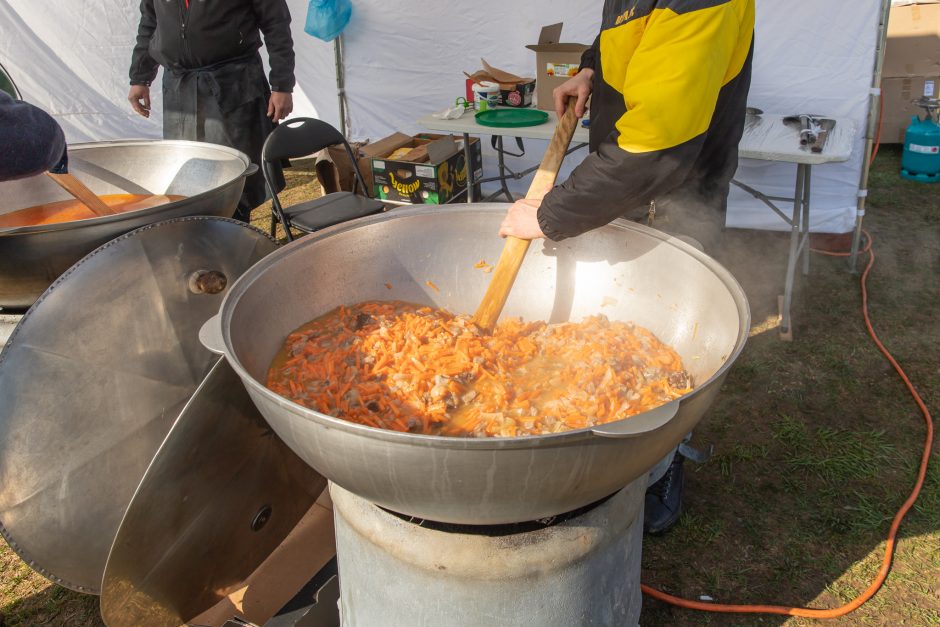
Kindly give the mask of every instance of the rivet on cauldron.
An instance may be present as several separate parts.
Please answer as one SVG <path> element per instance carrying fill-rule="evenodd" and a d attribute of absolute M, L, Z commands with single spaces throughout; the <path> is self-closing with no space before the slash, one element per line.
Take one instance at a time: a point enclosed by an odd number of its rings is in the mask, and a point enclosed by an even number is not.
<path fill-rule="evenodd" d="M 221 272 L 214 270 L 198 270 L 189 277 L 188 284 L 189 290 L 195 294 L 218 294 L 226 288 L 227 284 L 227 277 Z"/>
<path fill-rule="evenodd" d="M 251 529 L 256 532 L 262 529 L 270 519 L 272 512 L 272 507 L 266 504 L 260 508 L 253 518 L 250 524 Z"/>

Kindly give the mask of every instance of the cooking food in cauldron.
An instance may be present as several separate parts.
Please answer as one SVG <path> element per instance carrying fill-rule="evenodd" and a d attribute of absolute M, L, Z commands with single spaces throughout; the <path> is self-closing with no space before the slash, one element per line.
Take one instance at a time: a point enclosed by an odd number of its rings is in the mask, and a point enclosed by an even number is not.
<path fill-rule="evenodd" d="M 488 334 L 481 331 L 469 316 L 399 301 L 370 301 L 334 310 L 292 332 L 269 368 L 267 386 L 276 393 L 319 412 L 369 426 L 421 434 L 476 437 L 536 435 L 561 432 L 619 420 L 653 408 L 689 392 L 693 384 L 677 353 L 647 330 L 634 324 L 608 320 L 604 315 L 589 316 L 581 322 L 552 325 L 509 317 Z"/>
<path fill-rule="evenodd" d="M 60 223 L 100 217 L 76 198 L 33 206 L 0 215 L 0 227 L 18 227 Z M 184 199 L 181 195 L 117 194 L 99 195 L 102 201 L 116 212 L 120 213 L 149 208 Z"/>

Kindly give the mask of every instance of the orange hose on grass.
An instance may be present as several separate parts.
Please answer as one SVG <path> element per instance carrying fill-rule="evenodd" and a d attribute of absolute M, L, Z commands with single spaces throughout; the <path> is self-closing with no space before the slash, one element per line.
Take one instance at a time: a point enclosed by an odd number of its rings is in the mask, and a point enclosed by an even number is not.
<path fill-rule="evenodd" d="M 902 368 L 882 343 L 873 328 L 868 311 L 867 279 L 875 259 L 871 236 L 866 231 L 867 243 L 864 252 L 869 252 L 869 260 L 860 280 L 862 297 L 862 312 L 866 328 L 874 343 L 899 375 L 924 416 L 926 427 L 925 442 L 916 481 L 910 494 L 894 517 L 889 530 L 882 564 L 873 582 L 864 592 L 848 603 L 832 609 L 821 609 L 786 606 L 754 604 L 742 605 L 710 603 L 686 599 L 668 594 L 646 585 L 641 585 L 642 592 L 652 598 L 683 608 L 720 613 L 772 614 L 822 619 L 838 618 L 856 610 L 876 594 L 885 581 L 890 571 L 896 543 L 897 532 L 902 521 L 918 497 L 925 480 L 934 434 L 932 417 L 925 403 Z M 848 256 L 848 253 L 823 253 L 838 256 Z"/>

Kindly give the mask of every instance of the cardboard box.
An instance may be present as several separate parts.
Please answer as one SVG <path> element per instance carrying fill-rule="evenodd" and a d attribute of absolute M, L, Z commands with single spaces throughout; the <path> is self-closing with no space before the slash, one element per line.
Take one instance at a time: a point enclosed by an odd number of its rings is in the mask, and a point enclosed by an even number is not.
<path fill-rule="evenodd" d="M 903 143 L 905 131 L 911 123 L 913 116 L 923 117 L 925 113 L 923 109 L 910 102 L 923 96 L 936 97 L 940 88 L 940 73 L 932 77 L 924 78 L 920 77 L 886 78 L 882 80 L 882 96 L 884 100 L 884 112 L 882 118 L 881 143 Z"/>
<path fill-rule="evenodd" d="M 501 84 L 500 97 L 499 105 L 510 107 L 528 107 L 532 105 L 533 97 L 537 82 L 533 79 L 523 83 L 518 83 L 510 89 L 503 89 Z"/>
<path fill-rule="evenodd" d="M 522 77 L 491 66 L 484 59 L 480 59 L 483 69 L 468 75 L 466 89 L 468 102 L 473 102 L 472 84 L 482 82 L 491 82 L 498 83 L 500 87 L 499 105 L 519 108 L 531 106 L 536 84 L 535 79 Z"/>
<path fill-rule="evenodd" d="M 412 137 L 403 133 L 397 132 L 393 134 L 375 142 L 370 143 L 359 149 L 359 155 L 358 164 L 366 186 L 366 193 L 374 198 L 379 198 L 374 194 L 375 187 L 373 179 L 372 160 L 377 157 L 387 155 L 395 150 L 408 144 L 413 141 Z"/>
<path fill-rule="evenodd" d="M 591 46 L 578 43 L 560 43 L 560 38 L 563 22 L 543 27 L 540 33 L 538 44 L 529 45 L 525 47 L 536 52 L 536 85 L 537 105 L 539 109 L 550 111 L 554 110 L 552 91 L 557 87 L 576 74 L 580 66 L 581 54 Z"/>
<path fill-rule="evenodd" d="M 409 138 L 409 142 L 396 148 L 407 146 L 416 147 L 427 146 L 427 161 L 419 163 L 401 160 L 391 160 L 384 157 L 372 157 L 370 170 L 373 180 L 374 196 L 379 199 L 417 204 L 444 204 L 466 189 L 467 181 L 467 170 L 462 138 L 429 134 L 422 134 Z M 472 166 L 476 177 L 482 177 L 482 154 L 480 140 L 474 137 L 470 139 Z M 384 152 L 391 153 L 394 149 Z"/>
<path fill-rule="evenodd" d="M 347 153 L 341 144 L 327 148 L 316 155 L 315 171 L 324 194 L 340 191 L 354 191 L 355 175 Z M 412 142 L 413 138 L 403 133 L 395 133 L 378 141 L 369 143 L 352 143 L 351 148 L 357 156 L 357 161 L 365 186 L 365 190 L 357 189 L 358 193 L 372 197 L 374 188 L 372 177 L 371 162 L 373 157 L 388 154 L 396 149 Z"/>
<path fill-rule="evenodd" d="M 473 178 L 477 181 L 483 178 L 482 151 L 482 145 L 476 137 L 471 137 L 470 153 L 472 164 Z M 456 183 L 458 186 L 458 193 L 466 188 L 467 170 L 463 166 L 464 160 L 462 157 L 457 164 L 458 168 L 456 172 Z M 417 139 L 428 139 L 433 140 L 445 137 L 451 137 L 455 142 L 459 150 L 463 153 L 463 139 L 444 135 L 429 133 L 420 133 L 414 136 Z M 474 187 L 474 194 L 476 199 L 481 199 L 481 186 L 478 182 Z"/>
<path fill-rule="evenodd" d="M 940 74 L 940 0 L 892 6 L 890 12 L 883 70 L 882 74 L 884 78 L 910 77 L 928 77 Z"/>

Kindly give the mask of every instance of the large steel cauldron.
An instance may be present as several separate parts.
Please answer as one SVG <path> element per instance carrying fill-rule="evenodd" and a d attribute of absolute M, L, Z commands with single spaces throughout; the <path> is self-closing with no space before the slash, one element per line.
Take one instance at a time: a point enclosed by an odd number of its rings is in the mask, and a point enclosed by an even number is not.
<path fill-rule="evenodd" d="M 50 225 L 0 229 L 0 307 L 15 309 L 29 307 L 57 277 L 86 254 L 115 237 L 140 227 L 166 219 L 196 215 L 231 217 L 241 195 L 245 178 L 256 170 L 246 155 L 234 149 L 214 144 L 183 141 L 134 140 L 80 144 L 69 146 L 70 171 L 97 194 L 169 194 L 187 196 L 183 200 L 151 208 L 115 215 Z M 40 204 L 69 199 L 69 194 L 45 175 L 0 183 L 0 214 Z"/>
<path fill-rule="evenodd" d="M 648 471 L 693 428 L 715 398 L 727 370 L 743 349 L 749 327 L 749 310 L 743 289 L 721 265 L 687 244 L 652 229 L 620 222 L 559 244 L 534 242 L 517 278 L 503 314 L 553 321 L 574 320 L 596 313 L 646 326 L 679 352 L 698 386 L 693 392 L 662 407 L 622 421 L 555 435 L 498 439 L 469 439 L 405 434 L 358 425 L 312 411 L 283 398 L 263 387 L 268 366 L 289 331 L 339 305 L 370 299 L 399 299 L 442 306 L 456 312 L 474 312 L 491 277 L 472 266 L 481 258 L 495 264 L 503 243 L 495 234 L 507 205 L 486 204 L 401 210 L 359 220 L 302 239 L 266 257 L 244 274 L 227 294 L 218 316 L 209 320 L 199 335 L 207 346 L 226 355 L 270 425 L 295 452 L 326 477 L 351 492 L 396 512 L 449 523 L 493 524 L 536 519 L 569 511 L 610 494 Z"/>

